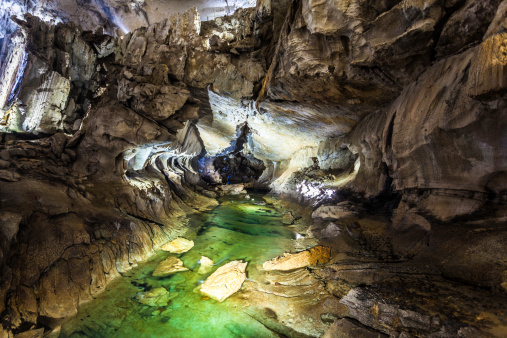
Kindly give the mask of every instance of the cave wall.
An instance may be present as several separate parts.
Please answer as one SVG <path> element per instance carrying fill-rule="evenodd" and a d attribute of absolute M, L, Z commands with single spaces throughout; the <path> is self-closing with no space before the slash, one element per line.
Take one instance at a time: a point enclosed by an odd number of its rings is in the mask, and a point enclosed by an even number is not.
<path fill-rule="evenodd" d="M 246 124 L 251 131 L 250 154 L 263 161 L 266 169 L 255 184 L 303 204 L 315 205 L 338 202 L 343 192 L 365 200 L 394 195 L 392 233 L 410 234 L 392 245 L 399 256 L 412 254 L 409 243 L 420 244 L 419 234 L 433 221 L 441 224 L 470 215 L 503 219 L 507 178 L 505 84 L 506 1 L 339 1 L 260 1 L 256 8 L 238 10 L 234 15 L 204 23 L 195 9 L 116 37 L 83 31 L 70 24 L 50 25 L 31 15 L 15 20 L 22 29 L 17 33 L 16 50 L 3 48 L 2 106 L 0 161 L 1 286 L 0 311 L 4 328 L 18 333 L 37 324 L 52 327 L 61 319 L 75 313 L 78 304 L 89 300 L 115 277 L 148 257 L 159 245 L 185 231 L 185 213 L 215 204 L 199 176 L 197 158 L 204 153 L 214 156 L 230 149 Z M 487 253 L 470 266 L 488 266 L 493 284 L 501 283 L 503 265 L 490 266 Z M 464 262 L 460 262 L 456 273 L 447 275 L 478 285 L 484 285 Z M 443 241 L 443 254 L 460 246 Z M 6 67 L 4 60 L 12 60 L 14 67 Z M 476 247 L 487 247 L 488 239 Z"/>
<path fill-rule="evenodd" d="M 489 77 L 489 73 L 502 74 L 504 66 L 501 50 L 504 43 L 503 33 L 499 33 L 476 42 L 475 46 L 436 61 L 422 73 L 416 81 L 407 86 L 390 106 L 371 115 L 362 121 L 350 135 L 350 149 L 359 154 L 362 160 L 357 179 L 351 184 L 351 188 L 368 196 L 378 195 L 384 188 L 388 179 L 394 191 L 409 195 L 426 191 L 430 194 L 418 202 L 420 209 L 441 220 L 449 220 L 453 217 L 477 211 L 488 200 L 503 200 L 504 185 L 503 180 L 506 162 L 505 154 L 502 150 L 505 140 L 505 99 L 502 93 L 503 81 L 496 74 Z M 455 24 L 451 20 L 448 25 Z"/>

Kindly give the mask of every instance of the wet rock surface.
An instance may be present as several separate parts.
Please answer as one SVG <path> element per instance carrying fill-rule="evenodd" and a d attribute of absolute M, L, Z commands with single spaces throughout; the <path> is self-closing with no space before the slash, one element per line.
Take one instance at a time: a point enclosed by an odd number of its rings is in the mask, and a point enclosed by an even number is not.
<path fill-rule="evenodd" d="M 186 271 L 189 269 L 185 267 L 184 267 L 182 261 L 175 257 L 170 257 L 160 263 L 157 267 L 153 273 L 153 276 L 160 277 L 167 276 L 174 273 L 182 271 Z"/>
<path fill-rule="evenodd" d="M 231 295 L 239 290 L 246 278 L 245 271 L 247 264 L 240 261 L 233 261 L 219 268 L 211 275 L 206 280 L 202 285 L 200 289 L 200 292 L 212 298 L 221 302 L 228 298 Z"/>
<path fill-rule="evenodd" d="M 178 238 L 165 244 L 161 247 L 162 250 L 178 254 L 183 253 L 189 251 L 194 245 L 194 241 L 183 238 Z"/>
<path fill-rule="evenodd" d="M 229 15 L 206 22 L 196 9 L 169 16 L 143 1 L 116 6 L 116 17 L 104 17 L 108 5 L 96 11 L 71 6 L 59 8 L 57 1 L 39 10 L 35 0 L 22 3 L 8 1 L 0 7 L 10 6 L 18 16 L 12 20 L 1 11 L 0 66 L 0 335 L 38 335 L 57 328 L 63 319 L 75 314 L 79 306 L 99 295 L 115 278 L 124 275 L 168 242 L 211 225 L 192 225 L 188 215 L 217 204 L 215 197 L 233 195 L 250 202 L 249 188 L 271 189 L 285 201 L 298 203 L 276 221 L 285 226 L 276 233 L 290 232 L 297 239 L 290 254 L 268 263 L 269 268 L 243 283 L 243 289 L 227 300 L 242 297 L 253 306 L 249 316 L 272 331 L 288 336 L 383 336 L 504 336 L 505 330 L 507 180 L 505 87 L 506 1 L 311 1 L 258 1 L 257 6 L 228 13 L 229 4 L 222 10 Z M 169 307 L 168 289 L 143 290 L 147 303 Z M 245 224 L 232 226 L 232 231 L 247 235 L 257 231 L 267 236 L 274 230 L 269 220 L 254 230 Z M 172 257 L 164 268 L 188 275 L 180 261 Z M 72 23 L 49 24 L 47 18 L 65 18 L 85 25 L 86 32 Z M 199 269 L 206 275 L 221 258 L 211 256 Z M 177 245 L 171 252 L 194 255 L 187 245 Z M 135 29 L 125 35 L 113 29 L 123 24 Z M 167 312 L 150 309 L 142 313 L 151 317 Z M 239 328 L 228 327 L 233 336 Z"/>
<path fill-rule="evenodd" d="M 295 254 L 286 253 L 282 256 L 266 262 L 262 266 L 264 270 L 291 270 L 304 267 L 311 265 L 314 266 L 320 263 L 328 263 L 330 256 L 330 248 L 318 246 L 309 250 L 300 252 Z"/>

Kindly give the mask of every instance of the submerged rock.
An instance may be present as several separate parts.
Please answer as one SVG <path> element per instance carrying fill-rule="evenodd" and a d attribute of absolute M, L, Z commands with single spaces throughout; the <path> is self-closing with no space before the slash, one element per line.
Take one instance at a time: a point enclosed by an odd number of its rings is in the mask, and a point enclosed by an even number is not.
<path fill-rule="evenodd" d="M 160 277 L 166 276 L 177 272 L 183 271 L 187 271 L 189 269 L 183 266 L 183 262 L 179 259 L 173 256 L 170 257 L 169 257 L 158 265 L 153 273 L 153 276 Z"/>
<path fill-rule="evenodd" d="M 140 293 L 135 298 L 141 303 L 150 306 L 167 306 L 170 299 L 170 293 L 164 287 L 159 287 L 146 292 Z"/>
<path fill-rule="evenodd" d="M 233 261 L 226 264 L 215 271 L 201 286 L 200 292 L 220 302 L 221 302 L 239 290 L 246 278 L 245 270 L 248 263 L 244 263 L 241 261 Z"/>
<path fill-rule="evenodd" d="M 162 250 L 167 251 L 173 253 L 183 253 L 188 251 L 194 246 L 194 242 L 192 240 L 188 240 L 184 238 L 179 237 L 179 238 L 165 244 L 161 247 Z"/>
<path fill-rule="evenodd" d="M 214 264 L 214 261 L 209 258 L 205 256 L 202 256 L 200 260 L 200 266 L 198 272 L 198 274 L 205 274 L 210 272 Z"/>
<path fill-rule="evenodd" d="M 264 263 L 262 268 L 265 270 L 291 270 L 304 267 L 311 265 L 313 266 L 319 263 L 327 263 L 330 258 L 330 248 L 322 246 L 317 246 L 309 250 L 305 251 L 294 254 L 286 253 L 282 256 L 273 259 Z"/>

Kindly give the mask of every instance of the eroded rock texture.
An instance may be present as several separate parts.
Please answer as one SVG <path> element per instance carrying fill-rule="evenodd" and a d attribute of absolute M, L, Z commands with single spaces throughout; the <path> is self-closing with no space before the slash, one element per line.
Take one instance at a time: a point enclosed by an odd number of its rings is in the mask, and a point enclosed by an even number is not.
<path fill-rule="evenodd" d="M 506 128 L 506 1 L 387 0 L 383 1 L 334 0 L 259 1 L 256 7 L 246 8 L 206 22 L 196 9 L 164 17 L 142 1 L 116 8 L 116 17 L 104 7 L 91 16 L 75 19 L 83 11 L 63 6 L 52 13 L 85 25 L 86 32 L 71 23 L 50 24 L 40 19 L 50 12 L 36 9 L 36 2 L 26 2 L 16 10 L 33 13 L 11 19 L 2 14 L 1 23 L 10 22 L 0 40 L 0 131 L 0 308 L 2 331 L 6 335 L 39 328 L 54 329 L 63 318 L 74 315 L 79 304 L 91 300 L 107 283 L 179 236 L 188 236 L 185 214 L 214 205 L 219 194 L 245 194 L 244 186 L 268 189 L 299 205 L 283 219 L 287 225 L 333 249 L 324 265 L 266 276 L 256 291 L 267 297 L 301 295 L 301 313 L 312 313 L 311 304 L 319 307 L 322 324 L 280 324 L 276 316 L 288 321 L 289 313 L 255 312 L 258 320 L 283 335 L 320 335 L 334 321 L 326 335 L 457 336 L 503 335 L 506 325 L 504 301 L 507 269 L 505 237 L 507 176 Z M 154 306 L 167 303 L 167 290 L 139 296 Z M 114 34 L 120 18 L 128 18 L 131 32 Z M 182 268 L 177 260 L 168 267 Z"/>

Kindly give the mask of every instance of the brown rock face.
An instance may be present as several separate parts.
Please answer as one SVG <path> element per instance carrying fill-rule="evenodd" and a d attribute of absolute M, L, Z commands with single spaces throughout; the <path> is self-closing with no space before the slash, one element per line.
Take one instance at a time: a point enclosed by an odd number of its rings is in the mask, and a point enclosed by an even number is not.
<path fill-rule="evenodd" d="M 321 246 L 317 246 L 309 250 L 300 252 L 295 254 L 291 254 L 287 253 L 282 256 L 263 263 L 262 268 L 265 270 L 291 270 L 300 268 L 308 266 L 314 266 L 319 263 L 323 264 L 328 262 L 330 258 L 330 248 Z"/>
<path fill-rule="evenodd" d="M 468 95 L 475 99 L 483 101 L 491 101 L 505 97 L 504 91 L 507 86 L 505 73 L 506 69 L 507 59 L 505 53 L 507 46 L 507 33 L 493 35 L 489 38 L 481 45 L 474 58 L 469 72 L 468 87 Z"/>
<path fill-rule="evenodd" d="M 225 17 L 203 22 L 194 8 L 178 16 L 155 11 L 151 1 L 144 12 L 132 2 L 137 14 L 127 15 L 137 29 L 117 36 L 103 35 L 114 27 L 88 10 L 79 12 L 93 31 L 83 31 L 69 24 L 52 25 L 32 15 L 14 19 L 21 31 L 0 37 L 0 316 L 0 335 L 12 335 L 28 328 L 53 328 L 61 320 L 76 313 L 78 305 L 92 299 L 105 285 L 161 249 L 180 254 L 193 248 L 184 221 L 185 214 L 217 203 L 203 196 L 244 193 L 243 186 L 226 186 L 216 190 L 201 179 L 197 163 L 205 155 L 229 154 L 242 142 L 242 155 L 256 157 L 267 168 L 254 185 L 268 188 L 313 209 L 314 224 L 309 231 L 322 245 L 263 263 L 266 280 L 256 287 L 262 309 L 258 317 L 285 335 L 298 335 L 275 320 L 278 313 L 263 306 L 264 295 L 297 299 L 320 308 L 321 324 L 303 324 L 314 335 L 322 334 L 332 321 L 327 335 L 372 336 L 463 336 L 498 335 L 506 327 L 503 307 L 488 301 L 496 296 L 501 304 L 506 286 L 505 233 L 507 178 L 506 132 L 507 128 L 507 0 L 363 0 L 259 0 L 256 8 L 243 9 Z M 242 287 L 247 263 L 235 261 L 220 267 L 202 286 L 201 292 L 221 302 Z M 137 297 L 142 304 L 166 307 L 170 292 L 159 287 Z M 179 258 L 170 257 L 153 272 L 158 276 L 186 270 Z M 282 221 L 304 235 L 303 221 L 311 212 L 302 215 L 287 213 Z M 213 263 L 203 257 L 199 273 L 210 273 Z M 488 289 L 489 296 L 460 282 Z M 484 321 L 484 312 L 497 317 Z M 0 24 L 10 20 L 1 12 Z M 33 0 L 23 6 L 38 8 Z M 477 303 L 476 299 L 487 299 L 488 305 Z M 445 320 L 456 317 L 459 325 Z M 365 211 L 372 219 L 360 218 Z M 41 329 L 27 334 L 42 335 Z"/>

